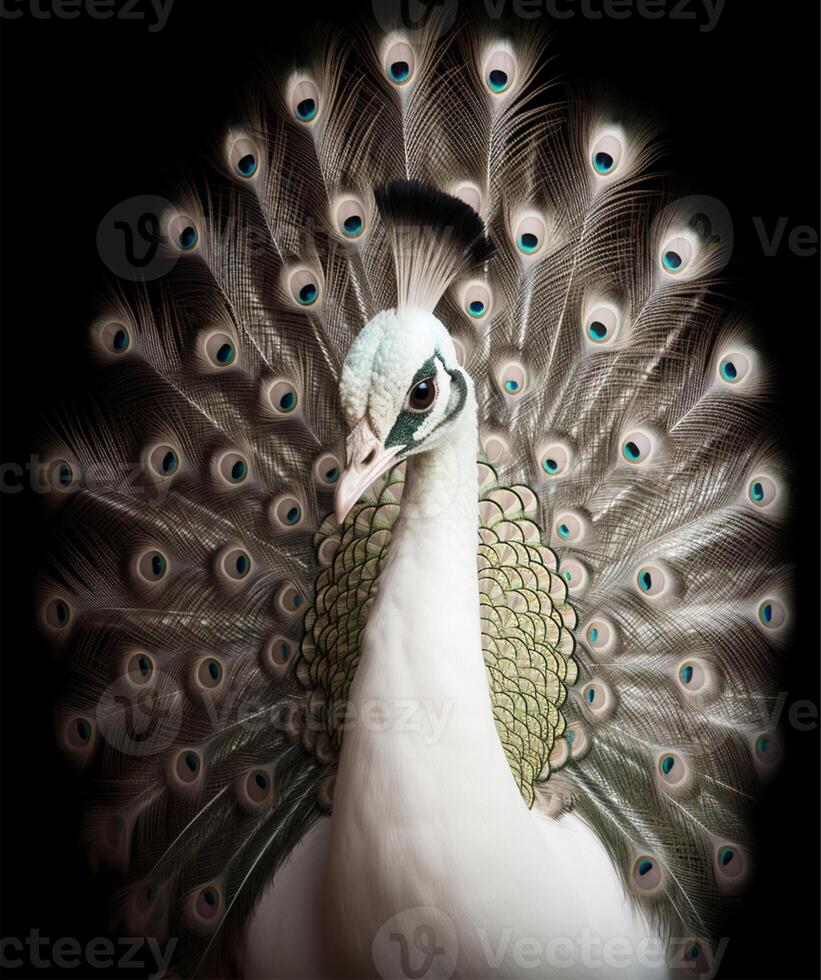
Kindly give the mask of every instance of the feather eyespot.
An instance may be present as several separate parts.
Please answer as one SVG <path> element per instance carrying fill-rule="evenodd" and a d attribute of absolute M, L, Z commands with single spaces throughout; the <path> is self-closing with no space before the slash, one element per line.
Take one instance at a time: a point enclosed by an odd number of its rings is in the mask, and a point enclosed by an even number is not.
<path fill-rule="evenodd" d="M 75 482 L 75 472 L 73 467 L 69 461 L 64 459 L 59 459 L 51 462 L 47 468 L 47 478 L 48 482 L 53 489 L 59 492 L 64 492 L 72 488 Z"/>
<path fill-rule="evenodd" d="M 511 449 L 510 444 L 506 437 L 498 432 L 486 433 L 482 439 L 482 446 L 488 462 L 493 466 L 504 465 L 511 456 Z"/>
<path fill-rule="evenodd" d="M 156 667 L 153 657 L 145 651 L 139 650 L 131 653 L 126 657 L 123 666 L 123 675 L 133 686 L 143 687 L 152 682 L 155 678 Z"/>
<path fill-rule="evenodd" d="M 659 755 L 657 762 L 657 769 L 662 783 L 672 788 L 682 789 L 689 781 L 689 768 L 687 764 L 677 752 L 669 751 Z"/>
<path fill-rule="evenodd" d="M 584 333 L 586 340 L 597 346 L 603 346 L 613 342 L 619 333 L 620 319 L 618 310 L 611 306 L 598 306 L 586 316 L 584 326 Z"/>
<path fill-rule="evenodd" d="M 199 232 L 193 220 L 189 216 L 177 214 L 173 217 L 168 226 L 168 238 L 172 245 L 181 252 L 188 253 L 193 252 L 199 243 Z"/>
<path fill-rule="evenodd" d="M 623 439 L 621 445 L 621 453 L 624 460 L 631 465 L 636 465 L 645 463 L 651 458 L 654 446 L 650 435 L 640 430 L 636 430 L 627 434 Z"/>
<path fill-rule="evenodd" d="M 474 210 L 477 214 L 481 214 L 482 208 L 482 194 L 480 188 L 476 185 L 470 182 L 463 182 L 455 187 L 452 192 L 453 195 Z"/>
<path fill-rule="evenodd" d="M 214 692 L 223 685 L 225 673 L 222 663 L 216 658 L 211 655 L 200 660 L 195 666 L 192 675 L 195 687 L 201 691 Z"/>
<path fill-rule="evenodd" d="M 582 634 L 587 645 L 595 654 L 600 655 L 616 652 L 619 640 L 618 632 L 614 624 L 609 620 L 603 617 L 599 616 L 588 622 Z"/>
<path fill-rule="evenodd" d="M 609 134 L 600 137 L 591 150 L 591 165 L 595 174 L 600 177 L 612 176 L 618 168 L 622 155 L 623 149 L 621 141 L 615 135 Z"/>
<path fill-rule="evenodd" d="M 299 404 L 299 395 L 296 387 L 290 382 L 283 379 L 279 379 L 270 383 L 268 390 L 268 401 L 276 415 L 289 415 L 295 412 Z"/>
<path fill-rule="evenodd" d="M 652 598 L 660 596 L 665 593 L 668 585 L 667 577 L 662 569 L 655 565 L 648 565 L 640 567 L 636 574 L 635 580 L 637 589 L 641 595 Z"/>
<path fill-rule="evenodd" d="M 582 702 L 589 716 L 598 721 L 608 720 L 614 713 L 616 706 L 616 696 L 606 683 L 600 680 L 592 680 L 581 689 L 581 696 Z"/>
<path fill-rule="evenodd" d="M 172 784 L 181 789 L 190 788 L 201 783 L 204 769 L 202 758 L 199 752 L 192 748 L 183 748 L 172 758 L 169 773 Z"/>
<path fill-rule="evenodd" d="M 273 794 L 273 781 L 269 772 L 262 768 L 258 768 L 239 776 L 235 784 L 238 800 L 243 809 L 247 812 L 253 813 L 259 811 L 270 802 Z"/>
<path fill-rule="evenodd" d="M 766 630 L 776 630 L 783 626 L 787 617 L 786 611 L 784 606 L 781 602 L 774 598 L 767 598 L 759 603 L 757 613 L 759 622 Z"/>
<path fill-rule="evenodd" d="M 148 466 L 154 476 L 159 479 L 166 479 L 175 475 L 180 467 L 180 455 L 177 449 L 172 445 L 163 443 L 150 448 L 146 454 L 146 458 Z"/>
<path fill-rule="evenodd" d="M 221 914 L 222 902 L 222 898 L 221 891 L 214 885 L 208 885 L 200 890 L 196 897 L 195 906 L 195 912 L 198 918 L 204 922 L 210 922 L 218 918 Z"/>
<path fill-rule="evenodd" d="M 169 569 L 169 560 L 163 552 L 154 548 L 146 548 L 135 557 L 133 566 L 136 578 L 139 584 L 149 588 L 154 588 L 166 579 Z"/>
<path fill-rule="evenodd" d="M 515 230 L 514 239 L 519 252 L 528 257 L 534 256 L 541 250 L 546 238 L 546 227 L 544 221 L 535 214 L 522 218 L 518 223 Z"/>
<path fill-rule="evenodd" d="M 220 480 L 228 486 L 235 487 L 244 483 L 249 475 L 250 469 L 247 459 L 237 451 L 226 451 L 215 459 L 214 469 Z"/>
<path fill-rule="evenodd" d="M 522 395 L 525 391 L 527 387 L 528 379 L 526 370 L 523 365 L 515 361 L 510 361 L 502 366 L 498 376 L 498 384 L 503 394 L 512 398 L 516 398 Z"/>
<path fill-rule="evenodd" d="M 96 723 L 91 717 L 83 715 L 61 715 L 58 720 L 57 734 L 59 746 L 64 756 L 75 766 L 84 767 L 90 764 L 94 757 L 97 744 L 98 729 Z"/>
<path fill-rule="evenodd" d="M 671 239 L 665 243 L 661 251 L 659 259 L 662 270 L 669 275 L 676 275 L 686 270 L 692 259 L 694 252 L 692 244 L 687 238 L 679 236 Z"/>
<path fill-rule="evenodd" d="M 580 543 L 586 535 L 587 529 L 587 523 L 582 515 L 571 511 L 566 511 L 558 514 L 553 525 L 553 543 L 559 546 Z"/>
<path fill-rule="evenodd" d="M 689 693 L 695 693 L 700 691 L 704 688 L 708 681 L 708 674 L 703 664 L 696 660 L 687 660 L 679 666 L 677 673 L 677 679 L 682 689 Z"/>
<path fill-rule="evenodd" d="M 201 335 L 198 346 L 203 368 L 222 370 L 234 366 L 238 363 L 238 350 L 235 337 L 226 331 L 217 330 L 205 332 Z"/>
<path fill-rule="evenodd" d="M 738 352 L 731 352 L 721 357 L 718 363 L 717 371 L 719 379 L 723 382 L 729 385 L 735 385 L 744 381 L 750 373 L 751 367 L 750 361 L 748 357 Z"/>
<path fill-rule="evenodd" d="M 304 597 L 301 591 L 292 583 L 287 582 L 282 585 L 278 591 L 276 601 L 281 610 L 287 614 L 291 615 L 301 611 L 304 607 Z"/>
<path fill-rule="evenodd" d="M 337 229 L 346 240 L 355 240 L 361 237 L 365 230 L 366 226 L 365 208 L 361 201 L 352 197 L 343 200 L 337 205 L 335 216 Z"/>
<path fill-rule="evenodd" d="M 491 294 L 487 287 L 480 283 L 471 283 L 464 290 L 462 294 L 462 304 L 465 311 L 472 319 L 483 319 L 489 312 L 492 305 L 492 299 Z"/>
<path fill-rule="evenodd" d="M 483 72 L 486 87 L 491 94 L 497 96 L 507 92 L 514 83 L 516 72 L 516 66 L 513 57 L 507 51 L 499 50 L 492 53 L 485 62 Z"/>
<path fill-rule="evenodd" d="M 291 92 L 291 108 L 296 119 L 302 124 L 310 124 L 318 117 L 320 105 L 319 91 L 314 83 L 306 78 L 293 85 Z"/>
<path fill-rule="evenodd" d="M 764 509 L 774 502 L 777 496 L 777 487 L 775 483 L 771 478 L 762 475 L 753 477 L 748 484 L 747 492 L 748 498 L 752 504 L 759 508 Z"/>
<path fill-rule="evenodd" d="M 744 852 L 736 844 L 728 842 L 719 845 L 714 852 L 714 865 L 717 880 L 725 891 L 735 891 L 745 876 L 747 863 Z"/>
<path fill-rule="evenodd" d="M 269 640 L 264 649 L 264 663 L 277 677 L 283 673 L 291 661 L 294 648 L 290 640 L 281 635 L 275 635 Z"/>
<path fill-rule="evenodd" d="M 281 529 L 289 530 L 299 527 L 303 522 L 304 514 L 302 502 L 294 496 L 286 494 L 276 498 L 271 504 L 269 511 L 272 522 Z"/>
<path fill-rule="evenodd" d="M 65 732 L 66 743 L 73 748 L 81 749 L 86 747 L 90 744 L 94 734 L 94 723 L 89 719 L 82 717 L 77 717 L 72 719 L 67 726 Z"/>
<path fill-rule="evenodd" d="M 636 889 L 645 894 L 651 894 L 657 892 L 663 883 L 663 876 L 660 865 L 654 856 L 645 854 L 637 858 L 634 863 L 631 878 Z"/>
<path fill-rule="evenodd" d="M 782 752 L 782 747 L 780 738 L 774 733 L 770 732 L 761 732 L 755 736 L 752 742 L 753 755 L 756 762 L 761 765 L 767 767 L 774 765 L 781 760 Z"/>
<path fill-rule="evenodd" d="M 309 269 L 302 268 L 294 271 L 288 279 L 290 292 L 295 302 L 302 307 L 310 307 L 316 304 L 320 297 L 320 287 L 317 276 Z"/>
<path fill-rule="evenodd" d="M 257 145 L 248 138 L 242 137 L 233 142 L 228 153 L 230 170 L 236 175 L 245 180 L 250 180 L 258 175 L 260 163 L 260 154 Z"/>
<path fill-rule="evenodd" d="M 413 49 L 406 42 L 394 43 L 387 51 L 384 60 L 385 71 L 388 78 L 393 84 L 399 87 L 406 85 L 412 80 L 415 72 L 416 62 Z"/>
<path fill-rule="evenodd" d="M 218 576 L 225 582 L 233 584 L 239 583 L 246 579 L 252 571 L 253 563 L 250 555 L 244 549 L 234 546 L 228 546 L 218 554 L 216 566 Z"/>
<path fill-rule="evenodd" d="M 537 453 L 537 462 L 542 473 L 547 477 L 560 477 L 567 473 L 572 461 L 572 452 L 566 444 L 555 442 L 540 447 Z"/>
<path fill-rule="evenodd" d="M 131 348 L 131 337 L 128 327 L 120 321 L 111 321 L 103 324 L 98 330 L 97 337 L 100 345 L 106 353 L 117 355 L 125 354 Z"/>
<path fill-rule="evenodd" d="M 581 563 L 574 559 L 561 562 L 560 573 L 562 578 L 570 589 L 577 595 L 583 594 L 589 584 L 589 574 L 587 570 Z"/>
<path fill-rule="evenodd" d="M 61 597 L 55 597 L 47 602 L 43 611 L 43 618 L 47 626 L 55 630 L 61 630 L 68 626 L 71 620 L 72 612 L 71 606 L 67 600 Z"/>
<path fill-rule="evenodd" d="M 314 472 L 315 478 L 320 485 L 327 487 L 333 487 L 338 481 L 341 474 L 341 467 L 339 461 L 336 456 L 330 453 L 325 453 L 318 458 L 314 465 Z"/>

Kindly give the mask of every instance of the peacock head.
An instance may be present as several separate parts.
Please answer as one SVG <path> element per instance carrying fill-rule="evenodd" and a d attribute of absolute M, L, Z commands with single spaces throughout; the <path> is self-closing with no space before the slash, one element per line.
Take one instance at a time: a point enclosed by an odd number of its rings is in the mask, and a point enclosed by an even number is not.
<path fill-rule="evenodd" d="M 447 329 L 432 312 L 450 284 L 470 267 L 485 262 L 492 252 L 480 215 L 462 201 L 426 185 L 411 181 L 397 181 L 374 192 L 379 212 L 393 254 L 397 288 L 397 308 L 379 312 L 360 332 L 346 357 L 340 384 L 340 401 L 350 432 L 347 443 L 347 467 L 336 487 L 335 512 L 340 524 L 362 493 L 397 460 L 432 448 L 447 438 L 462 416 L 473 383 L 457 362 L 455 349 Z"/>
<path fill-rule="evenodd" d="M 433 314 L 423 309 L 383 310 L 363 328 L 351 348 L 344 364 L 340 386 L 340 401 L 349 429 L 347 444 L 347 466 L 337 485 L 335 499 L 336 517 L 341 523 L 355 502 L 376 479 L 399 460 L 430 449 L 445 440 L 459 420 L 472 387 L 471 379 L 458 364 L 454 345 L 446 328 Z"/>

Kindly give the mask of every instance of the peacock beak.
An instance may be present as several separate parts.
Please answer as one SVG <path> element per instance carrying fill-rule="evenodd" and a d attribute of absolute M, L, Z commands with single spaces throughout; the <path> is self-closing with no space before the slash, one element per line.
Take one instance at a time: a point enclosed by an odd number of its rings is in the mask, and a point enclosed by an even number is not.
<path fill-rule="evenodd" d="M 389 449 L 384 448 L 368 423 L 367 419 L 363 419 L 351 432 L 347 441 L 347 466 L 337 482 L 335 494 L 335 514 L 337 521 L 341 524 L 353 506 L 373 482 L 391 466 L 395 457 L 401 450 L 402 446 L 396 446 Z"/>

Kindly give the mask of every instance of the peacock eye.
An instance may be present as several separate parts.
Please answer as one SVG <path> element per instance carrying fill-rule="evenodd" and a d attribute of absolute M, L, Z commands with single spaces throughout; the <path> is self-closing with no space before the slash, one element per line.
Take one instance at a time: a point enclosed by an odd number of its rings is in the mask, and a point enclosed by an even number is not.
<path fill-rule="evenodd" d="M 246 138 L 240 138 L 235 141 L 229 150 L 229 162 L 235 174 L 247 180 L 254 177 L 257 173 L 259 168 L 259 152 L 257 146 L 250 140 Z"/>
<path fill-rule="evenodd" d="M 415 68 L 415 57 L 412 49 L 407 43 L 398 43 L 391 46 L 385 57 L 385 70 L 391 82 L 399 87 L 408 83 L 413 76 Z"/>
<path fill-rule="evenodd" d="M 408 395 L 407 402 L 407 407 L 413 411 L 425 411 L 432 405 L 436 395 L 436 387 L 434 379 L 431 377 L 421 381 L 412 387 Z"/>
<path fill-rule="evenodd" d="M 310 123 L 317 117 L 319 110 L 319 93 L 315 84 L 309 80 L 305 79 L 297 83 L 294 87 L 291 94 L 291 107 L 296 119 L 303 123 Z"/>
<path fill-rule="evenodd" d="M 618 167 L 622 153 L 622 144 L 614 135 L 605 135 L 598 140 L 592 150 L 591 157 L 591 164 L 596 174 L 600 176 L 607 176 L 613 173 Z"/>
<path fill-rule="evenodd" d="M 661 252 L 661 264 L 665 272 L 674 275 L 683 271 L 689 264 L 693 256 L 693 248 L 691 244 L 686 238 L 680 237 L 673 239 L 666 243 Z"/>
<path fill-rule="evenodd" d="M 169 226 L 169 237 L 174 246 L 184 252 L 189 252 L 195 249 L 199 240 L 199 233 L 192 219 L 184 215 L 176 215 L 172 220 Z"/>
<path fill-rule="evenodd" d="M 515 63 L 511 55 L 505 51 L 501 50 L 492 53 L 485 65 L 484 73 L 486 85 L 491 93 L 497 95 L 502 94 L 510 88 L 515 78 Z"/>
<path fill-rule="evenodd" d="M 338 229 L 344 238 L 351 240 L 359 238 L 365 229 L 365 209 L 362 203 L 356 198 L 348 198 L 340 202 L 336 210 L 336 221 Z"/>

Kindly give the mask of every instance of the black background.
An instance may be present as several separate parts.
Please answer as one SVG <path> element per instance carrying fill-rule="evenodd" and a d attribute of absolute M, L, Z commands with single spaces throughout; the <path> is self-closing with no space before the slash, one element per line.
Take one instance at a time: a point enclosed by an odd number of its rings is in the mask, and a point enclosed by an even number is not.
<path fill-rule="evenodd" d="M 150 33 L 146 21 L 36 19 L 25 2 L 23 18 L 2 21 L 4 86 L 2 363 L 4 368 L 2 462 L 27 461 L 38 415 L 85 383 L 85 335 L 95 287 L 104 272 L 94 241 L 100 218 L 119 200 L 164 187 L 163 172 L 194 156 L 217 132 L 260 53 L 279 59 L 291 53 L 294 35 L 309 24 L 342 17 L 341 5 L 240 2 L 210 6 L 196 0 L 176 0 L 164 31 Z M 729 207 L 735 230 L 732 291 L 755 311 L 765 352 L 783 371 L 785 424 L 797 467 L 798 632 L 783 684 L 789 706 L 803 700 L 818 704 L 818 373 L 817 256 L 796 254 L 787 241 L 790 229 L 806 224 L 818 230 L 818 5 L 755 4 L 747 0 L 728 0 L 714 30 L 703 32 L 704 9 L 694 0 L 684 7 L 699 19 L 586 18 L 570 0 L 558 5 L 578 14 L 554 26 L 557 70 L 575 80 L 590 79 L 624 102 L 656 112 L 670 143 L 669 167 L 689 177 L 691 188 L 715 196 Z M 42 533 L 39 499 L 23 492 L 3 495 L 3 559 L 2 935 L 25 937 L 33 927 L 52 939 L 75 935 L 81 942 L 106 933 L 104 911 L 75 842 L 77 779 L 64 768 L 51 743 L 51 653 L 32 627 L 30 583 Z M 818 732 L 786 727 L 787 763 L 760 808 L 762 850 L 756 884 L 734 926 L 720 976 L 818 978 L 819 786 Z M 754 218 L 771 234 L 780 216 L 789 222 L 776 254 L 766 255 Z M 8 976 L 49 976 L 59 971 L 26 967 L 6 971 Z M 86 966 L 67 972 L 86 977 L 95 973 Z"/>

